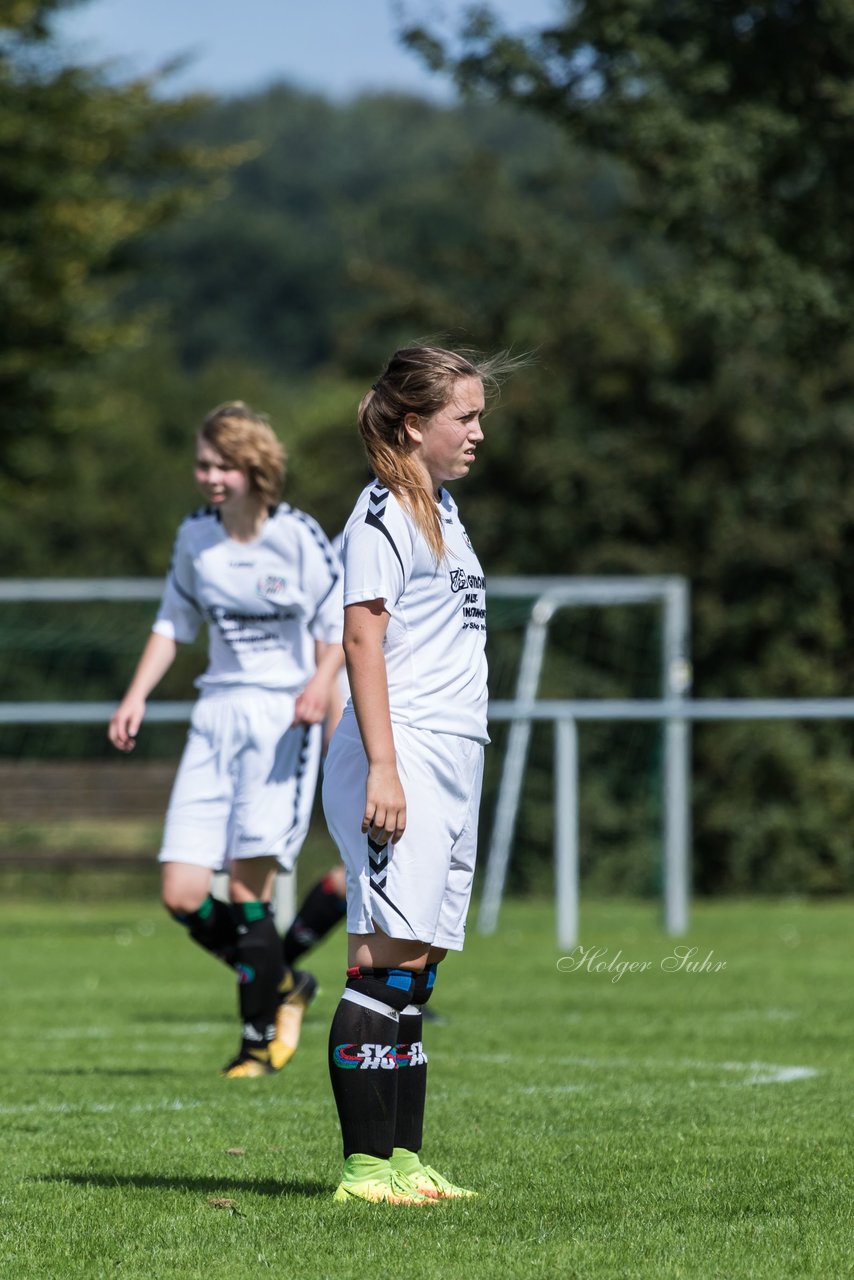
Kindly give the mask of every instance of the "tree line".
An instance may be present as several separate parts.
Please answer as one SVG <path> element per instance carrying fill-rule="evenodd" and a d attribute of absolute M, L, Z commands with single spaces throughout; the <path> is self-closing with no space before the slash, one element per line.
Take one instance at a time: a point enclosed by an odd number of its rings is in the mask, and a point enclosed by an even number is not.
<path fill-rule="evenodd" d="M 8 424 L 1 447 L 0 543 L 11 575 L 147 574 L 163 571 L 176 522 L 192 501 L 188 470 L 194 424 L 212 404 L 238 395 L 270 413 L 290 451 L 289 499 L 337 530 L 365 474 L 353 423 L 356 402 L 393 346 L 417 337 L 532 353 L 529 367 L 507 386 L 465 494 L 466 516 L 489 574 L 683 574 L 691 581 L 694 691 L 698 697 L 844 696 L 851 684 L 852 524 L 849 490 L 854 443 L 852 260 L 854 5 L 715 3 L 639 0 L 570 4 L 559 19 L 527 40 L 510 39 L 484 8 L 450 41 L 416 26 L 402 32 L 414 54 L 455 73 L 466 96 L 452 107 L 384 93 L 339 105 L 283 84 L 240 99 L 176 102 L 157 96 L 153 82 L 113 85 L 97 72 L 61 64 L 50 35 L 50 16 L 64 1 L 18 3 L 0 42 L 0 179 L 3 183 L 0 282 L 7 319 L 0 341 L 0 373 Z M 699 889 L 833 892 L 854 889 L 849 729 L 830 725 L 708 726 L 695 732 L 695 866 Z M 611 741 L 591 736 L 585 760 L 584 852 L 590 881 L 603 887 L 653 888 L 657 843 L 642 812 L 653 787 L 644 765 L 616 776 Z M 548 852 L 549 748 L 536 743 L 519 881 L 542 875 Z M 624 692 L 618 675 L 600 680 L 591 657 L 568 657 L 554 667 L 553 690 Z M 628 651 L 634 621 L 614 615 L 609 642 Z"/>

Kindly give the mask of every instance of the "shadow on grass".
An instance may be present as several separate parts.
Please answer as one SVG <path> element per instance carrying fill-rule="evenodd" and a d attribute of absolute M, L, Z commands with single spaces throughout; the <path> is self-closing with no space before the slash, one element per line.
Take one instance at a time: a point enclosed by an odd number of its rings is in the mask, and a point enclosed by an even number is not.
<path fill-rule="evenodd" d="M 150 1025 L 179 1025 L 185 1027 L 189 1024 L 198 1023 L 227 1026 L 234 1026 L 238 1019 L 233 1015 L 226 1015 L 219 1010 L 209 1011 L 196 1008 L 191 1015 L 182 1011 L 171 1012 L 167 1010 L 145 1011 L 131 1011 L 134 1023 Z"/>
<path fill-rule="evenodd" d="M 101 1075 L 112 1077 L 131 1077 L 172 1076 L 176 1075 L 174 1067 L 145 1067 L 131 1068 L 93 1065 L 84 1067 L 66 1068 L 53 1068 L 29 1069 L 23 1073 L 27 1076 L 67 1077 L 83 1077 Z M 183 1074 L 190 1075 L 189 1071 Z"/>
<path fill-rule="evenodd" d="M 84 1173 L 59 1172 L 32 1177 L 32 1182 L 68 1184 L 108 1189 L 123 1188 L 164 1190 L 221 1195 L 225 1192 L 241 1192 L 273 1197 L 287 1195 L 302 1196 L 307 1198 L 328 1197 L 333 1189 L 330 1184 L 298 1179 L 283 1180 L 200 1177 L 176 1177 L 149 1174 L 129 1175 L 106 1173 Z"/>

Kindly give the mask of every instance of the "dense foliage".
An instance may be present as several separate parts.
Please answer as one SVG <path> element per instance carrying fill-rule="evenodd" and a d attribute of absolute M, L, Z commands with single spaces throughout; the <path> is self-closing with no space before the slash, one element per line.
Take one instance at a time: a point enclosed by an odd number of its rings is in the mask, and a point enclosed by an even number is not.
<path fill-rule="evenodd" d="M 289 497 L 335 531 L 346 516 L 365 467 L 353 430 L 353 408 L 388 350 L 417 336 L 532 352 L 531 366 L 508 385 L 465 495 L 466 517 L 489 573 L 684 574 L 692 581 L 695 691 L 699 696 L 844 695 L 854 675 L 851 638 L 854 544 L 849 488 L 854 454 L 854 249 L 847 233 L 854 199 L 854 6 L 846 0 L 816 4 L 632 0 L 567 4 L 563 18 L 525 42 L 510 39 L 481 11 L 451 45 L 415 28 L 405 38 L 426 57 L 455 69 L 470 98 L 450 108 L 385 94 L 338 105 L 285 86 L 204 107 L 155 101 L 149 85 L 109 86 L 95 73 L 59 66 L 43 24 L 54 5 L 19 4 L 18 36 L 0 45 L 4 257 L 0 282 L 11 323 L 0 338 L 0 375 L 15 429 L 4 435 L 0 546 L 12 574 L 160 573 L 177 520 L 191 502 L 187 456 L 193 425 L 214 402 L 239 395 L 271 413 L 290 449 Z M 695 750 L 695 874 L 700 889 L 852 890 L 854 871 L 848 834 L 854 815 L 847 727 L 743 725 L 698 729 Z M 655 884 L 654 764 L 617 779 L 613 741 L 588 738 L 584 850 L 595 883 L 649 889 Z M 548 856 L 549 744 L 541 742 L 530 784 L 519 878 L 530 880 Z M 550 693 L 648 693 L 582 655 L 555 666 Z M 205 174 L 231 160 L 231 173 L 192 208 L 177 203 Z M 615 617 L 608 643 L 629 648 L 632 622 Z"/>
<path fill-rule="evenodd" d="M 0 17 L 0 303 L 3 319 L 0 347 L 0 393 L 4 408 L 4 429 L 0 438 L 0 547 L 9 573 L 67 573 L 97 550 L 106 571 L 114 567 L 109 540 L 132 491 L 133 468 L 157 468 L 157 449 L 144 448 L 112 397 L 110 371 L 115 352 L 141 345 L 150 333 L 144 314 L 116 306 L 129 273 L 128 246 L 179 213 L 237 158 L 220 147 L 209 148 L 180 140 L 179 127 L 202 103 L 159 101 L 149 80 L 113 84 L 95 70 L 64 65 L 50 36 L 50 18 L 65 0 L 16 0 Z"/>
<path fill-rule="evenodd" d="M 462 84 L 530 111 L 562 129 L 568 144 L 610 159 L 626 175 L 623 215 L 632 258 L 646 269 L 617 301 L 606 332 L 625 334 L 622 344 L 585 349 L 581 369 L 555 379 L 554 393 L 567 410 L 566 434 L 587 436 L 571 475 L 577 489 L 567 549 L 576 567 L 588 571 L 667 568 L 686 573 L 694 587 L 694 652 L 698 695 L 842 695 L 851 687 L 854 544 L 850 492 L 854 454 L 854 248 L 848 233 L 854 201 L 854 96 L 854 7 L 849 2 L 744 4 L 726 0 L 610 0 L 565 5 L 563 18 L 527 41 L 512 40 L 483 12 L 474 15 L 454 48 L 414 28 L 407 37 L 426 57 L 455 69 Z M 698 733 L 696 850 L 700 886 L 838 888 L 852 885 L 850 756 L 848 728 L 788 728 L 763 732 L 743 726 Z M 553 342 L 565 346 L 572 322 L 552 312 Z"/>

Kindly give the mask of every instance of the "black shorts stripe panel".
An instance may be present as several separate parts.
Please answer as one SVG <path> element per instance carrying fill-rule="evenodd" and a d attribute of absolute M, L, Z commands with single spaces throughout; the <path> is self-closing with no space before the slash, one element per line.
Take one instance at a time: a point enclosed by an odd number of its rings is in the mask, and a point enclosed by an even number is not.
<path fill-rule="evenodd" d="M 369 856 L 369 876 L 371 884 L 378 889 L 384 889 L 387 880 L 388 858 L 388 843 L 379 845 L 368 836 Z"/>
<path fill-rule="evenodd" d="M 286 842 L 300 823 L 300 805 L 309 756 L 310 736 L 311 725 L 298 726 L 302 729 L 302 739 L 298 755 L 295 776 L 295 784 L 293 796 L 292 818 L 284 833 L 284 838 Z"/>
<path fill-rule="evenodd" d="M 413 939 L 417 939 L 417 935 L 411 924 L 401 910 L 393 903 L 384 890 L 371 879 L 370 883 L 373 891 L 403 920 L 413 937 Z"/>

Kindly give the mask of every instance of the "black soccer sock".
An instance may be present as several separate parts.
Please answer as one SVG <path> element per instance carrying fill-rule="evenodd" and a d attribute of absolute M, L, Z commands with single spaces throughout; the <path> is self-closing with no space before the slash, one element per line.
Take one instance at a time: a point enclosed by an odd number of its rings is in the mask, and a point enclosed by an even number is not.
<path fill-rule="evenodd" d="M 229 966 L 234 967 L 237 936 L 237 929 L 230 906 L 209 895 L 195 912 L 187 912 L 169 911 L 173 918 L 187 930 L 191 938 L 202 947 L 216 956 Z"/>
<path fill-rule="evenodd" d="M 283 970 L 280 940 L 269 904 L 258 901 L 232 904 L 232 910 L 236 928 L 235 960 L 234 967 L 238 976 L 238 995 L 240 1016 L 243 1024 L 242 1052 L 265 1047 L 274 1036 L 276 1013 Z"/>
<path fill-rule="evenodd" d="M 423 1125 L 426 1095 L 428 1058 L 423 1048 L 422 1033 L 422 1008 L 431 996 L 436 974 L 436 964 L 431 964 L 415 976 L 411 1003 L 401 1012 L 399 1020 L 399 1041 L 396 1047 L 398 1066 L 398 1094 L 394 1146 L 415 1153 L 419 1152 L 423 1142 Z"/>
<path fill-rule="evenodd" d="M 348 981 L 332 1022 L 329 1043 L 329 1070 L 342 1133 L 344 1159 L 356 1153 L 389 1159 L 395 1144 L 398 1074 L 396 1051 L 399 1012 L 410 1003 L 413 980 L 411 972 L 397 969 L 357 968 L 347 970 Z"/>
<path fill-rule="evenodd" d="M 311 888 L 301 904 L 295 917 L 283 939 L 283 951 L 285 963 L 290 966 L 303 954 L 316 945 L 337 924 L 342 920 L 346 910 L 346 898 L 337 893 L 333 876 L 326 876 Z"/>

